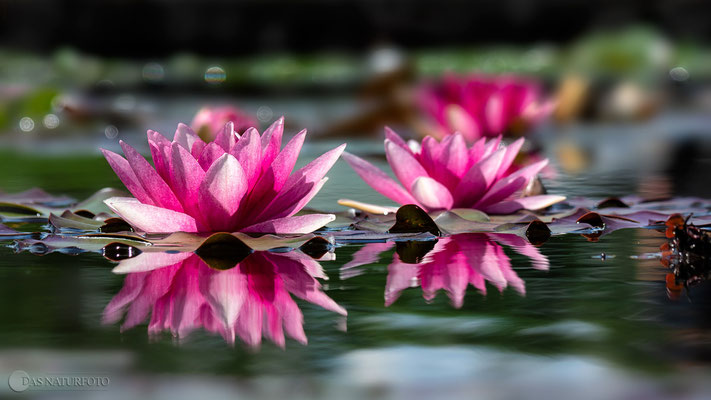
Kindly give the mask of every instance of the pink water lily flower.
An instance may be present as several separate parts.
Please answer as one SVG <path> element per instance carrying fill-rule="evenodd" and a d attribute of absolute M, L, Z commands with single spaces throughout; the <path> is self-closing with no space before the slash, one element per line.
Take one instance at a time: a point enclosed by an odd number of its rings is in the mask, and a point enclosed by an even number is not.
<path fill-rule="evenodd" d="M 431 118 L 433 125 L 431 134 L 441 138 L 453 132 L 460 132 L 469 143 L 481 137 L 490 137 L 510 133 L 525 133 L 526 128 L 537 123 L 552 112 L 554 108 L 554 102 L 543 99 L 539 85 L 535 82 L 513 77 L 490 77 L 479 75 L 464 76 L 448 75 L 439 83 L 427 83 L 421 88 L 418 101 L 421 107 Z"/>
<path fill-rule="evenodd" d="M 292 174 L 306 134 L 305 130 L 297 133 L 282 150 L 283 118 L 273 124 L 261 135 L 252 127 L 239 136 L 230 122 L 225 125 L 213 142 L 205 143 L 187 125 L 179 124 L 172 142 L 156 132 L 148 130 L 148 140 L 155 168 L 132 147 L 121 141 L 126 158 L 107 150 L 102 150 L 109 164 L 135 198 L 110 198 L 104 202 L 115 212 L 138 230 L 146 232 L 218 232 L 309 233 L 336 219 L 332 214 L 314 214 L 295 216 L 316 194 L 327 180 L 325 176 L 345 148 L 344 144 L 324 154 Z"/>
<path fill-rule="evenodd" d="M 461 308 L 469 284 L 485 294 L 487 281 L 501 291 L 510 286 L 522 295 L 525 295 L 525 283 L 512 268 L 510 259 L 505 253 L 502 245 L 509 246 L 517 252 L 529 258 L 536 270 L 549 270 L 549 261 L 538 249 L 519 236 L 510 234 L 494 234 L 466 233 L 439 239 L 432 250 L 425 255 L 420 263 L 415 264 L 404 262 L 396 252 L 393 256 L 393 261 L 388 267 L 388 273 L 385 291 L 385 305 L 389 306 L 394 303 L 403 291 L 416 285 L 422 288 L 424 298 L 429 301 L 434 299 L 438 291 L 444 289 L 455 308 Z M 341 278 L 357 275 L 356 267 L 378 261 L 381 252 L 390 250 L 395 244 L 390 243 L 369 243 L 354 254 L 352 261 L 344 265 L 341 270 Z"/>
<path fill-rule="evenodd" d="M 365 182 L 378 192 L 399 204 L 416 204 L 427 211 L 446 210 L 454 208 L 472 208 L 495 214 L 507 214 L 522 209 L 540 209 L 563 200 L 563 196 L 545 195 L 520 197 L 521 191 L 532 178 L 548 164 L 547 158 L 513 172 L 509 169 L 524 142 L 523 137 L 507 146 L 501 146 L 501 136 L 488 140 L 481 138 L 469 148 L 461 134 L 457 133 L 448 136 L 440 142 L 429 136 L 423 139 L 421 144 L 413 142 L 409 144 L 393 131 L 386 128 L 385 150 L 388 162 L 400 184 L 396 182 L 385 173 L 368 162 L 354 155 L 344 152 L 343 157 Z"/>
<path fill-rule="evenodd" d="M 251 127 L 257 127 L 258 125 L 256 118 L 244 111 L 234 106 L 224 105 L 226 106 L 211 107 L 207 106 L 200 109 L 194 117 L 190 125 L 193 130 L 204 139 L 209 141 L 214 139 L 227 122 L 233 122 L 234 128 L 239 134 Z"/>
<path fill-rule="evenodd" d="M 308 341 L 303 329 L 303 316 L 293 296 L 345 316 L 347 312 L 323 292 L 317 278 L 325 278 L 321 265 L 303 253 L 293 251 L 286 253 L 254 252 L 232 268 L 225 270 L 212 269 L 196 255 L 191 253 L 168 254 L 164 253 L 142 253 L 139 259 L 126 259 L 114 270 L 118 273 L 127 273 L 123 287 L 104 309 L 103 322 L 109 325 L 123 320 L 121 330 L 128 330 L 149 319 L 148 332 L 153 336 L 166 330 L 179 339 L 184 339 L 192 332 L 201 328 L 209 332 L 219 334 L 232 345 L 238 337 L 248 346 L 259 346 L 264 335 L 283 348 L 285 344 L 285 334 L 304 344 Z"/>

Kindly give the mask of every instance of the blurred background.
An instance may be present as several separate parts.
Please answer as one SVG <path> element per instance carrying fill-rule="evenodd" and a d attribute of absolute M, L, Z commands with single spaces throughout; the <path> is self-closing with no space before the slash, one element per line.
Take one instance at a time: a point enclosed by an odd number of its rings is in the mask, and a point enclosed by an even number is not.
<path fill-rule="evenodd" d="M 313 139 L 347 137 L 357 149 L 357 138 L 382 138 L 382 126 L 388 124 L 406 136 L 415 137 L 427 133 L 422 122 L 427 117 L 414 94 L 424 81 L 438 81 L 448 74 L 478 74 L 525 77 L 542 86 L 542 97 L 556 103 L 552 114 L 528 133 L 534 146 L 552 159 L 559 173 L 632 175 L 633 186 L 684 194 L 710 194 L 707 185 L 698 184 L 708 163 L 711 98 L 711 28 L 707 23 L 711 5 L 703 1 L 519 1 L 377 1 L 355 0 L 323 1 L 202 1 L 120 0 L 84 1 L 0 0 L 0 143 L 5 150 L 64 154 L 77 152 L 96 155 L 98 146 L 116 148 L 119 138 L 139 146 L 148 127 L 170 136 L 178 122 L 188 123 L 203 105 L 231 105 L 240 108 L 263 128 L 283 114 L 290 133 L 308 127 Z"/>
<path fill-rule="evenodd" d="M 124 140 L 148 155 L 145 132 L 149 128 L 171 137 L 178 122 L 190 123 L 203 106 L 232 106 L 260 130 L 285 115 L 287 134 L 310 130 L 300 164 L 339 144 L 387 169 L 383 149 L 383 125 L 389 125 L 408 139 L 440 134 L 460 121 L 449 111 L 438 117 L 422 101 L 423 90 L 445 84 L 450 77 L 524 80 L 537 88 L 536 107 L 547 109 L 534 122 L 515 117 L 505 131 L 508 140 L 525 134 L 527 156 L 552 159 L 544 182 L 550 193 L 602 197 L 635 194 L 657 199 L 677 195 L 711 196 L 707 176 L 711 146 L 711 2 L 699 0 L 593 1 L 557 0 L 0 0 L 0 191 L 14 192 L 34 187 L 82 199 L 104 186 L 122 187 L 100 154 L 99 147 L 120 151 L 118 141 Z M 241 347 L 227 351 L 221 339 L 201 332 L 184 344 L 171 337 L 148 338 L 143 327 L 127 332 L 100 323 L 102 309 L 121 287 L 123 277 L 108 274 L 112 264 L 95 254 L 74 258 L 59 254 L 38 257 L 25 253 L 1 262 L 0 373 L 25 365 L 37 372 L 103 370 L 116 379 L 111 391 L 97 395 L 172 398 L 241 396 L 267 398 L 288 394 L 305 398 L 436 397 L 522 397 L 535 393 L 551 398 L 664 397 L 703 398 L 708 395 L 709 313 L 708 288 L 694 304 L 667 301 L 663 278 L 667 271 L 655 260 L 634 261 L 629 257 L 658 251 L 660 236 L 648 231 L 614 233 L 593 244 L 580 237 L 553 238 L 541 251 L 552 260 L 550 275 L 530 269 L 524 257 L 511 256 L 530 291 L 525 297 L 493 290 L 488 297 L 471 290 L 464 310 L 453 310 L 442 293 L 436 302 L 423 300 L 418 288 L 391 310 L 382 305 L 389 255 L 371 268 L 372 273 L 346 281 L 338 280 L 339 269 L 357 249 L 353 246 L 338 249 L 338 261 L 323 263 L 332 280 L 325 289 L 350 312 L 347 329 L 330 314 L 305 304 L 309 347 L 289 342 L 287 352 L 270 345 L 258 350 Z M 343 197 L 386 204 L 342 161 L 328 174 L 331 179 L 310 205 L 316 209 L 339 210 L 336 200 Z M 0 394 L 11 394 L 0 383 Z"/>

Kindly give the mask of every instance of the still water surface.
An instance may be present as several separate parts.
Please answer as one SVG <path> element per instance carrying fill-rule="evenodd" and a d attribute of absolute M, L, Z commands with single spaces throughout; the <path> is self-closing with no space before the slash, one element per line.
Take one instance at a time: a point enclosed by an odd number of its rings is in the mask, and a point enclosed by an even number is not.
<path fill-rule="evenodd" d="M 556 236 L 536 249 L 512 235 L 459 235 L 426 245 L 388 244 L 350 245 L 336 248 L 335 259 L 317 262 L 300 253 L 254 254 L 226 272 L 209 268 L 194 256 L 164 268 L 118 275 L 111 271 L 117 264 L 93 253 L 79 255 L 14 253 L 9 241 L 0 250 L 0 370 L 5 377 L 18 368 L 33 373 L 99 373 L 112 378 L 107 392 L 66 393 L 28 392 L 34 398 L 195 398 L 227 398 L 236 392 L 240 398 L 429 398 L 503 398 L 536 397 L 589 399 L 612 397 L 659 398 L 705 398 L 711 391 L 708 366 L 711 359 L 711 287 L 704 283 L 677 297 L 668 295 L 665 285 L 666 270 L 656 258 L 638 257 L 658 251 L 664 235 L 648 229 L 618 230 L 594 243 L 579 235 Z M 101 159 L 88 157 L 71 159 L 37 159 L 35 165 L 23 158 L 26 169 L 2 173 L 8 192 L 39 185 L 52 192 L 84 197 L 102 186 L 120 186 Z M 596 196 L 634 192 L 637 182 L 622 174 L 606 178 L 561 176 L 549 185 L 550 192 Z M 311 205 L 315 208 L 337 210 L 336 200 L 342 197 L 384 203 L 340 161 L 324 190 Z M 304 150 L 314 155 L 331 142 Z M 356 144 L 356 153 L 378 149 Z M 0 393 L 16 396 L 3 383 Z M 329 280 L 318 278 L 319 265 Z M 242 287 L 241 295 L 225 288 Z"/>

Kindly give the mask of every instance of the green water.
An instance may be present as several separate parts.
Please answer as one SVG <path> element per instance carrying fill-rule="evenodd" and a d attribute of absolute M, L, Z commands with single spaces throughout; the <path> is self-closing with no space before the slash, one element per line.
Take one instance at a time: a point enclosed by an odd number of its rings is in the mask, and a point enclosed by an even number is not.
<path fill-rule="evenodd" d="M 298 300 L 308 344 L 304 345 L 287 337 L 284 350 L 265 338 L 257 349 L 238 340 L 232 347 L 220 336 L 198 329 L 180 340 L 167 333 L 148 335 L 147 322 L 123 332 L 119 323 L 101 323 L 105 307 L 124 285 L 124 276 L 111 273 L 116 264 L 94 253 L 73 256 L 55 253 L 42 256 L 14 252 L 8 240 L 0 250 L 0 371 L 3 379 L 16 369 L 30 373 L 95 373 L 111 377 L 111 384 L 105 392 L 54 393 L 32 390 L 21 395 L 39 398 L 91 398 L 100 394 L 118 398 L 226 398 L 234 394 L 241 398 L 426 398 L 516 398 L 520 397 L 595 398 L 630 396 L 703 398 L 709 391 L 711 287 L 703 283 L 675 301 L 667 296 L 664 280 L 666 270 L 656 259 L 640 259 L 635 256 L 657 252 L 664 238 L 658 231 L 619 230 L 593 243 L 578 235 L 554 237 L 538 249 L 550 262 L 549 270 L 534 269 L 529 259 L 503 246 L 514 271 L 525 284 L 525 296 L 510 287 L 500 291 L 488 282 L 486 295 L 469 285 L 461 308 L 455 308 L 443 290 L 430 302 L 415 281 L 391 306 L 385 307 L 385 290 L 395 249 L 382 253 L 376 262 L 360 267 L 360 275 L 350 277 L 341 269 L 361 247 L 353 245 L 336 248 L 334 261 L 320 262 L 330 280 L 323 282 L 325 293 L 349 312 L 346 318 L 306 301 Z M 37 185 L 53 193 L 65 193 L 81 199 L 101 187 L 121 185 L 103 160 L 95 156 L 39 157 L 7 153 L 1 158 L 0 181 L 9 193 Z M 341 196 L 376 202 L 380 200 L 341 162 L 329 175 L 331 179 L 315 202 L 315 208 L 338 209 L 335 200 Z M 551 186 L 557 191 L 567 188 L 579 195 L 601 189 L 564 181 Z M 614 190 L 624 190 L 630 182 L 613 182 Z M 19 396 L 0 383 L 3 396 Z"/>

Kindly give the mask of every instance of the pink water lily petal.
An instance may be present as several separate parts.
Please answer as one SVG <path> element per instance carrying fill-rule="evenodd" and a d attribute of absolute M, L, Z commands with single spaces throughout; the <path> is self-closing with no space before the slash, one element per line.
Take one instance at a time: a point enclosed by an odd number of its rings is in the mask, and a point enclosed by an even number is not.
<path fill-rule="evenodd" d="M 294 184 L 301 183 L 314 183 L 320 181 L 335 163 L 343 152 L 347 144 L 343 144 L 323 154 L 305 166 L 301 168 L 289 176 L 283 187 L 282 191 L 289 190 Z"/>
<path fill-rule="evenodd" d="M 467 170 L 468 161 L 467 146 L 461 134 L 454 134 L 446 137 L 442 142 L 437 157 L 434 161 L 434 167 L 428 170 L 431 177 L 441 183 L 450 190 L 455 190 L 461 178 Z"/>
<path fill-rule="evenodd" d="M 412 153 L 412 151 L 408 144 L 395 132 L 390 128 L 387 125 L 384 129 L 386 138 L 395 144 Z"/>
<path fill-rule="evenodd" d="M 276 196 L 284 186 L 296 162 L 305 138 L 306 130 L 302 130 L 290 140 L 284 148 L 276 157 L 257 181 L 253 188 L 248 200 L 239 213 L 245 216 L 245 221 L 248 225 L 253 221 L 272 203 Z"/>
<path fill-rule="evenodd" d="M 331 214 L 308 214 L 308 215 L 285 217 L 266 221 L 258 223 L 242 229 L 242 232 L 285 234 L 303 234 L 312 232 L 335 220 L 335 215 Z"/>
<path fill-rule="evenodd" d="M 141 183 L 131 167 L 128 161 L 119 155 L 108 150 L 100 149 L 111 167 L 132 195 L 133 194 L 140 202 L 151 205 L 157 204 L 148 194 L 143 187 Z"/>
<path fill-rule="evenodd" d="M 470 162 L 469 167 L 475 163 L 480 161 L 484 157 L 484 153 L 486 150 L 486 137 L 482 137 L 473 144 L 469 150 L 469 154 Z"/>
<path fill-rule="evenodd" d="M 368 162 L 358 157 L 347 152 L 343 152 L 342 157 L 368 185 L 386 197 L 400 204 L 413 204 L 417 203 L 413 196 L 398 183 L 392 179 L 384 172 L 379 169 Z"/>
<path fill-rule="evenodd" d="M 170 178 L 171 146 L 171 142 L 159 133 L 148 129 L 147 133 L 147 137 L 152 158 L 155 169 L 164 180 L 168 181 Z"/>
<path fill-rule="evenodd" d="M 196 223 L 194 218 L 186 214 L 168 209 L 142 203 L 138 200 L 133 198 L 112 197 L 104 201 L 104 203 L 132 226 L 144 232 L 156 232 L 156 233 L 181 231 L 186 232 L 196 232 L 197 228 Z"/>
<path fill-rule="evenodd" d="M 261 139 L 258 132 L 253 128 L 249 128 L 242 136 L 230 151 L 230 152 L 237 160 L 242 167 L 247 181 L 247 186 L 250 188 L 254 186 L 262 171 L 262 158 Z"/>
<path fill-rule="evenodd" d="M 327 176 L 320 181 L 312 184 L 311 183 L 303 185 L 304 188 L 309 188 L 304 195 L 299 189 L 293 196 L 293 204 L 284 208 L 279 214 L 275 215 L 275 217 L 287 216 L 288 217 L 297 213 L 305 207 L 321 189 L 328 180 Z M 288 198 L 291 196 L 286 192 L 284 198 Z"/>
<path fill-rule="evenodd" d="M 230 154 L 225 154 L 212 164 L 206 173 L 199 190 L 199 205 L 201 210 L 213 231 L 230 231 L 233 223 L 232 219 L 239 207 L 242 198 L 249 188 L 246 176 L 240 164 L 235 157 Z"/>
<path fill-rule="evenodd" d="M 196 220 L 201 228 L 205 228 L 205 222 L 198 204 L 198 194 L 200 190 L 200 186 L 205 177 L 205 172 L 194 157 L 183 147 L 174 142 L 172 152 L 172 174 L 171 178 L 172 186 L 176 195 L 180 198 L 183 206 L 186 213 L 196 216 Z"/>
<path fill-rule="evenodd" d="M 521 189 L 537 174 L 548 164 L 548 160 L 544 159 L 519 170 L 497 181 L 490 189 L 475 205 L 475 207 L 484 207 L 502 201 L 517 191 Z"/>
<path fill-rule="evenodd" d="M 429 176 L 428 174 L 422 166 L 409 151 L 386 139 L 385 142 L 385 149 L 387 160 L 396 176 L 405 188 L 411 188 L 415 179 L 421 176 Z"/>
<path fill-rule="evenodd" d="M 496 151 L 500 149 L 501 139 L 502 141 L 502 136 L 500 135 L 486 142 L 484 151 L 482 157 L 482 159 L 484 159 L 495 152 Z"/>
<path fill-rule="evenodd" d="M 170 179 L 170 172 L 171 152 L 170 141 L 167 146 L 163 145 L 160 145 L 150 139 L 148 142 L 154 166 L 159 175 L 164 181 L 168 182 Z"/>
<path fill-rule="evenodd" d="M 122 141 L 119 141 L 127 160 L 139 181 L 148 195 L 152 198 L 155 205 L 176 211 L 183 211 L 182 206 L 168 185 L 158 174 L 155 170 L 134 148 Z"/>
<path fill-rule="evenodd" d="M 433 179 L 428 177 L 418 177 L 413 183 L 411 190 L 411 192 L 415 198 L 427 211 L 444 210 L 451 209 L 454 201 L 452 195 L 446 187 Z"/>
<path fill-rule="evenodd" d="M 176 142 L 182 146 L 190 152 L 193 148 L 195 144 L 202 141 L 196 133 L 188 126 L 180 122 L 175 132 L 173 142 Z"/>
<path fill-rule="evenodd" d="M 215 138 L 213 142 L 217 144 L 226 152 L 227 152 L 233 147 L 237 140 L 239 136 L 234 130 L 234 125 L 231 121 L 226 123 L 224 127 L 219 131 Z"/>
<path fill-rule="evenodd" d="M 427 136 L 422 140 L 420 153 L 416 155 L 417 159 L 429 174 L 433 174 L 438 168 L 437 161 L 440 157 L 441 149 L 440 143 L 431 136 Z"/>
<path fill-rule="evenodd" d="M 455 177 L 461 177 L 466 172 L 468 159 L 467 148 L 464 138 L 459 134 L 450 135 L 451 140 L 443 143 L 441 153 L 439 156 L 439 164 L 446 167 Z"/>
<path fill-rule="evenodd" d="M 524 143 L 525 138 L 520 138 L 515 141 L 506 147 L 506 153 L 502 161 L 497 174 L 496 179 L 500 179 L 504 177 L 513 163 L 520 150 Z"/>
<path fill-rule="evenodd" d="M 269 127 L 264 132 L 261 137 L 261 147 L 263 151 L 262 158 L 262 174 L 266 171 L 279 153 L 281 147 L 284 125 L 284 117 L 282 116 Z"/>
<path fill-rule="evenodd" d="M 483 211 L 492 214 L 509 214 L 522 209 L 535 210 L 542 209 L 559 202 L 565 200 L 565 196 L 551 195 L 539 195 L 535 196 L 525 197 L 502 202 L 487 206 L 483 208 Z"/>
<path fill-rule="evenodd" d="M 457 207 L 471 207 L 481 196 L 485 195 L 486 191 L 493 182 L 498 171 L 505 154 L 505 149 L 500 149 L 480 162 L 473 165 L 462 178 L 455 189 L 453 195 L 455 200 L 454 205 Z"/>
<path fill-rule="evenodd" d="M 205 146 L 198 158 L 198 164 L 202 167 L 206 172 L 212 164 L 219 158 L 226 153 L 224 149 L 218 144 L 213 141 Z"/>

